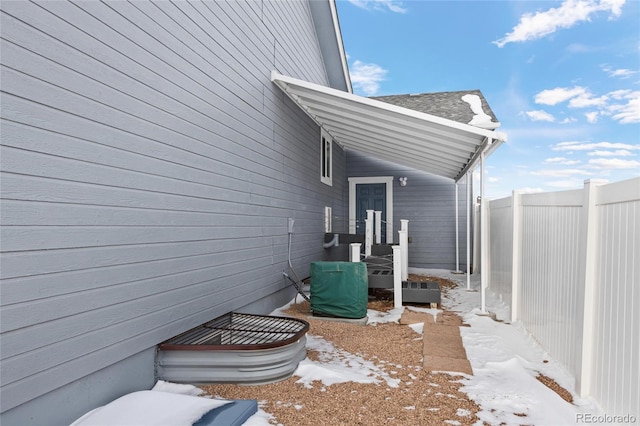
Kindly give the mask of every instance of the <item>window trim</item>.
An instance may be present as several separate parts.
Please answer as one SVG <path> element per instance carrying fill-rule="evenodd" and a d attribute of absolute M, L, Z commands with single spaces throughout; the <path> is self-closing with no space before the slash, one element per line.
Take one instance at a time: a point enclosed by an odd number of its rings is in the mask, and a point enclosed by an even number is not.
<path fill-rule="evenodd" d="M 354 234 L 356 233 L 356 184 L 372 184 L 382 183 L 386 184 L 386 217 L 387 227 L 386 240 L 389 244 L 394 241 L 393 219 L 393 188 L 394 176 L 373 176 L 369 177 L 348 177 L 349 189 L 349 233 Z"/>
<path fill-rule="evenodd" d="M 328 132 L 321 128 L 320 149 L 320 170 L 321 182 L 330 186 L 332 186 L 332 169 L 333 163 L 332 159 L 333 147 L 333 141 L 331 137 Z"/>

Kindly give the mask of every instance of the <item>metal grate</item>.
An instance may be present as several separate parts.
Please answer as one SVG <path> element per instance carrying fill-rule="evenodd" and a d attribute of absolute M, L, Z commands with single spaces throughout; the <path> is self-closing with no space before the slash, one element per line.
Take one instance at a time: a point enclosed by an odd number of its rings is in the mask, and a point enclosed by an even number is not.
<path fill-rule="evenodd" d="M 303 320 L 292 318 L 235 313 L 231 312 L 179 335 L 160 344 L 160 349 L 165 350 L 247 350 L 264 349 L 283 346 L 296 341 L 303 337 L 309 328 L 309 323 Z"/>

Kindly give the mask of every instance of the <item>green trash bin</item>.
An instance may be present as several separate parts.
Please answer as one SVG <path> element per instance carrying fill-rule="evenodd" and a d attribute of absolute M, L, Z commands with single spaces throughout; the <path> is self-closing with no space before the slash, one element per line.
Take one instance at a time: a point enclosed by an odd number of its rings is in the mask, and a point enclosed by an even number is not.
<path fill-rule="evenodd" d="M 312 262 L 310 268 L 311 283 L 310 290 L 311 310 L 313 315 L 343 318 L 358 319 L 364 318 L 367 314 L 368 292 L 368 276 L 366 264 L 362 262 Z"/>

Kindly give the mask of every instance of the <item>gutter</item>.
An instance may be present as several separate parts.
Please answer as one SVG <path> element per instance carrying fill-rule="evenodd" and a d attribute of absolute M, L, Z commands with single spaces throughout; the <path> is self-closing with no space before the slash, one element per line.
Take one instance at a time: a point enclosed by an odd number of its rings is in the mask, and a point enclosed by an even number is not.
<path fill-rule="evenodd" d="M 472 156 L 470 160 L 456 177 L 454 180 L 456 184 L 464 177 L 466 173 L 476 167 L 481 158 L 482 154 L 484 153 L 485 158 L 489 156 L 507 140 L 507 135 L 502 132 L 492 132 L 496 138 L 490 137 L 485 137 L 482 144 L 478 148 Z"/>

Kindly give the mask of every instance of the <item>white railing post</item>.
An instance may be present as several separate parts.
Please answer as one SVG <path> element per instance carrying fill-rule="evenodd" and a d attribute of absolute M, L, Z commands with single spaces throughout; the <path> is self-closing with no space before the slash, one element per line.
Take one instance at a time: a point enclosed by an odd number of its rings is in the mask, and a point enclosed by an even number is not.
<path fill-rule="evenodd" d="M 376 211 L 374 212 L 375 220 L 375 228 L 374 232 L 375 240 L 375 244 L 381 244 L 381 211 Z"/>
<path fill-rule="evenodd" d="M 596 202 L 597 194 L 597 185 L 605 183 L 605 181 L 592 179 L 584 181 L 583 203 L 581 217 L 581 221 L 583 228 L 581 234 L 581 246 L 583 251 L 580 260 L 580 282 L 584 283 L 583 319 L 582 338 L 582 348 L 580 370 L 580 376 L 577 380 L 577 386 L 580 396 L 585 397 L 592 394 L 592 372 L 596 323 L 597 319 L 594 314 L 596 300 L 597 284 L 596 280 L 597 272 L 597 260 L 598 227 Z"/>
<path fill-rule="evenodd" d="M 405 281 L 408 279 L 408 220 L 402 219 L 400 221 L 401 225 L 401 229 L 399 232 L 399 242 L 402 252 L 402 261 L 403 259 L 402 268 L 402 280 Z"/>
<path fill-rule="evenodd" d="M 360 261 L 361 243 L 351 243 L 350 246 L 350 262 L 358 262 Z"/>
<path fill-rule="evenodd" d="M 519 310 L 520 304 L 520 293 L 522 282 L 521 272 L 522 260 L 522 193 L 519 191 L 513 191 L 512 196 L 512 265 L 511 288 L 512 292 L 511 305 L 511 322 L 518 321 L 520 314 Z"/>
<path fill-rule="evenodd" d="M 365 257 L 371 257 L 371 247 L 373 243 L 373 210 L 366 210 L 367 214 L 365 221 Z"/>
<path fill-rule="evenodd" d="M 394 299 L 394 308 L 398 308 L 402 307 L 402 276 L 401 278 L 402 270 L 402 255 L 400 246 L 396 245 L 392 246 L 393 266 L 393 277 Z"/>

